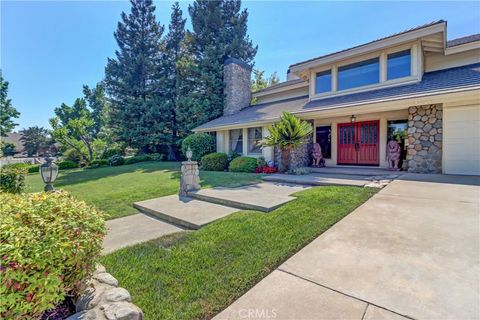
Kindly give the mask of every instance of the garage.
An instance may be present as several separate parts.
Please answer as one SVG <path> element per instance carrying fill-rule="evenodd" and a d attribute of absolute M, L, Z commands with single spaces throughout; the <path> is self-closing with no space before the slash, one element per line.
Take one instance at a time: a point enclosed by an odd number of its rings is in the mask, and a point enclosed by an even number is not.
<path fill-rule="evenodd" d="M 473 105 L 469 106 L 444 108 L 444 121 L 443 125 L 444 129 L 444 173 L 449 174 L 480 175 L 480 105 Z"/>

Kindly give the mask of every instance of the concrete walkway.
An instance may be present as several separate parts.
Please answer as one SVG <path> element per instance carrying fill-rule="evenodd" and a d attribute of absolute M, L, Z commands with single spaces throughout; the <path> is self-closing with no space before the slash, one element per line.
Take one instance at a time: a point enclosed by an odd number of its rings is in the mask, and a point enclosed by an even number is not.
<path fill-rule="evenodd" d="M 296 254 L 216 317 L 215 319 L 240 319 L 255 318 L 298 319 L 479 319 L 480 283 L 480 232 L 479 228 L 480 202 L 480 177 L 475 177 L 407 174 L 391 183 L 368 201 Z"/>
<path fill-rule="evenodd" d="M 144 214 L 137 214 L 107 221 L 107 234 L 104 240 L 103 248 L 103 255 L 119 249 L 125 247 L 157 238 L 167 234 L 182 231 L 183 229 L 148 216 Z"/>

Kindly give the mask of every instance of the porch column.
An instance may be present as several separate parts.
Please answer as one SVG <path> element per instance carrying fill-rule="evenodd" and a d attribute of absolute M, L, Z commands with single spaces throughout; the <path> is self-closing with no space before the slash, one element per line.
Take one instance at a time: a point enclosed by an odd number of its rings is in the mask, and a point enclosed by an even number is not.
<path fill-rule="evenodd" d="M 272 147 L 266 147 L 262 149 L 262 154 L 266 161 L 274 161 L 274 148 Z M 264 126 L 263 128 L 262 126 L 262 138 L 269 136 L 269 134 L 268 127 Z"/>
<path fill-rule="evenodd" d="M 326 165 L 329 166 L 336 166 L 337 164 L 337 148 L 338 146 L 337 141 L 338 143 L 337 134 L 337 122 L 335 122 L 337 121 L 331 122 L 331 157 L 330 159 L 326 159 Z"/>
<path fill-rule="evenodd" d="M 382 115 L 379 120 L 379 127 L 380 125 L 379 132 L 379 166 L 382 167 L 388 167 L 388 163 L 386 159 L 386 153 L 388 124 L 386 116 Z"/>
<path fill-rule="evenodd" d="M 217 152 L 227 153 L 227 150 L 225 150 L 225 132 L 223 131 L 217 131 L 216 134 L 216 146 Z"/>

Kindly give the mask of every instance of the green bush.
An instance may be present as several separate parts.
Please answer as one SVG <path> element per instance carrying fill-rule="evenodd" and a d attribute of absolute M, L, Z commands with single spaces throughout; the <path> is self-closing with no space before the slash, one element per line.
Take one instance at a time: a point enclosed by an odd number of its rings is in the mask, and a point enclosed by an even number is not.
<path fill-rule="evenodd" d="M 110 148 L 105 151 L 102 155 L 102 159 L 106 159 L 106 160 L 115 155 L 123 155 L 123 151 L 122 149 L 118 147 L 113 147 L 115 148 Z"/>
<path fill-rule="evenodd" d="M 24 190 L 25 186 L 25 177 L 28 171 L 27 167 L 23 164 L 15 164 L 11 165 L 5 165 L 0 168 L 0 191 L 10 193 L 20 193 Z"/>
<path fill-rule="evenodd" d="M 64 152 L 63 153 L 63 157 L 65 160 L 69 160 L 76 163 L 80 163 L 83 159 L 83 155 L 78 151 L 77 150 L 72 148 L 73 149 L 69 149 Z"/>
<path fill-rule="evenodd" d="M 29 166 L 28 169 L 28 173 L 39 173 L 39 169 L 40 165 L 38 164 L 33 164 Z"/>
<path fill-rule="evenodd" d="M 123 157 L 119 155 L 112 155 L 108 160 L 109 165 L 112 166 L 116 166 L 123 165 L 125 161 Z"/>
<path fill-rule="evenodd" d="M 257 166 L 257 159 L 252 157 L 245 157 L 241 156 L 243 157 L 238 157 L 234 159 L 230 162 L 229 169 L 229 171 L 236 172 L 246 172 L 251 173 L 255 172 L 255 170 Z"/>
<path fill-rule="evenodd" d="M 150 161 L 150 158 L 146 155 L 140 155 L 142 156 L 137 156 L 126 158 L 125 159 L 124 164 L 132 164 L 140 162 L 149 161 Z"/>
<path fill-rule="evenodd" d="M 92 161 L 89 164 L 88 168 L 97 168 L 103 166 L 107 166 L 108 164 L 108 160 L 104 159 L 96 159 Z"/>
<path fill-rule="evenodd" d="M 105 224 L 103 214 L 96 209 L 74 198 L 63 190 L 49 193 L 25 193 L 19 195 L 0 193 L 0 201 L 2 205 L 0 212 L 0 254 L 1 260 L 0 319 L 37 319 L 44 312 L 64 300 L 66 294 L 78 294 L 82 288 L 81 284 L 91 275 L 102 249 L 102 243 L 105 232 Z"/>
<path fill-rule="evenodd" d="M 227 168 L 228 162 L 228 158 L 227 154 L 223 153 L 213 153 L 206 155 L 201 158 L 201 167 L 203 170 L 210 171 L 223 171 Z"/>
<path fill-rule="evenodd" d="M 182 142 L 181 151 L 186 157 L 186 152 L 190 146 L 192 153 L 192 160 L 196 161 L 200 160 L 203 156 L 213 152 L 215 152 L 215 139 L 210 135 L 206 133 L 195 133 L 185 138 Z"/>
<path fill-rule="evenodd" d="M 165 155 L 164 154 L 156 153 L 150 153 L 152 154 L 147 154 L 147 158 L 148 157 L 150 161 L 163 161 L 165 157 Z"/>
<path fill-rule="evenodd" d="M 267 163 L 264 157 L 262 156 L 257 158 L 257 168 L 262 168 L 266 166 L 267 164 Z"/>
<path fill-rule="evenodd" d="M 65 160 L 57 163 L 57 165 L 59 168 L 59 170 L 63 170 L 77 168 L 79 167 L 78 163 L 74 162 L 70 160 Z"/>

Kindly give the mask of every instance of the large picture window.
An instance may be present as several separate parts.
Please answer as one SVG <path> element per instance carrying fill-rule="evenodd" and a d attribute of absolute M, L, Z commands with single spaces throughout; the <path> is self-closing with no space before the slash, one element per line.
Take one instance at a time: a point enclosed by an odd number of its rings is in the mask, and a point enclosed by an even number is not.
<path fill-rule="evenodd" d="M 262 129 L 261 127 L 258 127 L 254 128 L 248 128 L 248 153 L 251 154 L 260 154 L 261 150 L 260 143 L 262 139 Z"/>
<path fill-rule="evenodd" d="M 330 92 L 331 90 L 331 83 L 332 79 L 331 74 L 331 70 L 327 70 L 322 72 L 316 73 L 315 92 L 316 93 L 321 93 Z"/>
<path fill-rule="evenodd" d="M 229 136 L 230 152 L 232 153 L 243 154 L 243 130 L 241 129 L 233 129 L 229 131 Z"/>
<path fill-rule="evenodd" d="M 411 54 L 410 49 L 390 54 L 388 54 L 387 61 L 387 80 L 390 80 L 400 78 L 407 77 L 411 75 Z"/>
<path fill-rule="evenodd" d="M 374 84 L 379 83 L 379 57 L 371 59 L 344 66 L 338 67 L 338 90 L 342 90 L 354 88 Z"/>
<path fill-rule="evenodd" d="M 331 158 L 331 126 L 319 126 L 321 127 L 316 127 L 316 141 L 320 146 L 322 150 L 322 153 L 323 157 L 328 159 Z"/>

